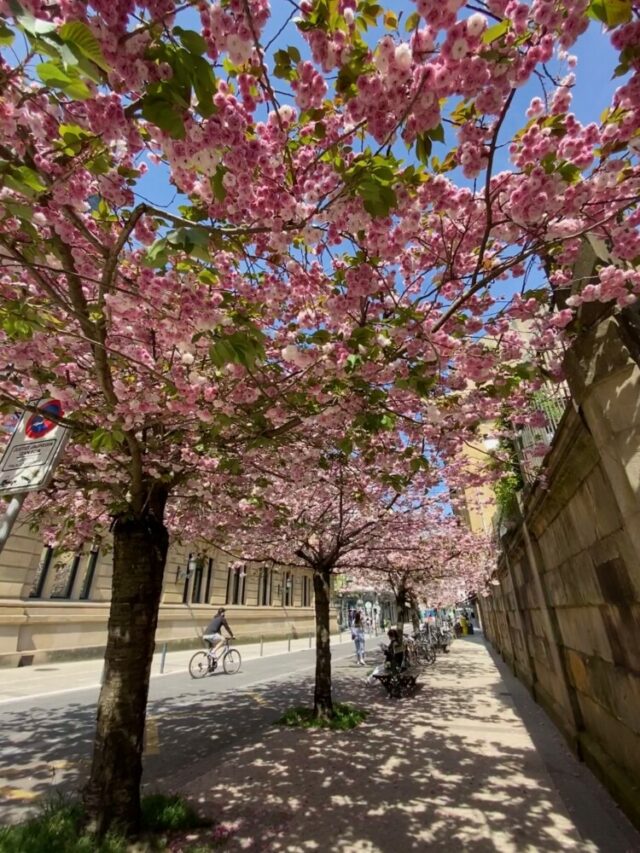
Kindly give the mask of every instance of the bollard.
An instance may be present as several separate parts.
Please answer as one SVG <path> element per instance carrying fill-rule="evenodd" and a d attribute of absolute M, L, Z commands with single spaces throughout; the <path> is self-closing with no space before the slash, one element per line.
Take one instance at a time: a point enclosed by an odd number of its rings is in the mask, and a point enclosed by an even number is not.
<path fill-rule="evenodd" d="M 291 650 L 291 633 L 288 637 L 288 652 L 292 651 Z"/>
<path fill-rule="evenodd" d="M 309 637 L 309 649 L 313 648 L 312 647 L 312 634 L 310 634 Z"/>
<path fill-rule="evenodd" d="M 105 678 L 106 662 L 103 662 L 103 665 L 100 678 L 100 686 L 104 685 Z"/>
<path fill-rule="evenodd" d="M 342 643 L 342 629 L 340 629 L 339 634 L 339 642 Z"/>
<path fill-rule="evenodd" d="M 160 666 L 160 674 L 163 674 L 165 666 L 167 650 L 167 643 L 165 642 L 162 647 L 161 659 Z"/>
<path fill-rule="evenodd" d="M 263 652 L 264 638 L 262 635 L 260 638 L 260 657 L 262 657 L 263 656 Z"/>

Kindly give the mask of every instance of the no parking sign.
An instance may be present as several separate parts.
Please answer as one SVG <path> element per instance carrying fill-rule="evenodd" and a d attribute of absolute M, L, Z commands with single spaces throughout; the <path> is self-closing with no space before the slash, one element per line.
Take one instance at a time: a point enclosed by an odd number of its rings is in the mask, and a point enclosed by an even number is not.
<path fill-rule="evenodd" d="M 60 401 L 55 399 L 46 399 L 38 402 L 38 412 L 25 412 L 16 426 L 9 443 L 0 461 L 0 495 L 17 494 L 37 490 L 46 486 L 63 451 L 68 437 L 68 430 L 56 421 L 65 415 Z"/>

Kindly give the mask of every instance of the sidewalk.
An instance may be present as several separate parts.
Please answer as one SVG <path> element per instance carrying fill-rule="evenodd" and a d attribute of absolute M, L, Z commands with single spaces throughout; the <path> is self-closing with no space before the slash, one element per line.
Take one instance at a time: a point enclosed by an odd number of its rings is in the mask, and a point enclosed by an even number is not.
<path fill-rule="evenodd" d="M 78 661 L 54 662 L 19 668 L 0 668 L 0 706 L 13 701 L 75 691 L 99 686 L 103 668 L 103 659 L 94 658 Z M 315 637 L 304 636 L 296 639 L 286 639 L 261 643 L 243 644 L 239 641 L 237 645 L 244 661 L 266 656 L 279 655 L 311 648 L 315 645 Z M 166 653 L 164 657 L 161 648 L 154 656 L 151 673 L 152 679 L 185 671 L 194 652 L 202 647 L 195 637 L 193 648 Z M 347 631 L 332 636 L 332 644 L 346 643 L 353 644 Z"/>
<path fill-rule="evenodd" d="M 457 640 L 449 656 L 442 656 L 422 679 L 422 690 L 410 700 L 387 700 L 379 686 L 366 687 L 363 674 L 348 661 L 335 666 L 335 697 L 370 709 L 368 720 L 354 731 L 343 733 L 273 729 L 253 740 L 230 748 L 224 752 L 224 773 L 206 761 L 192 767 L 189 779 L 174 777 L 172 789 L 186 794 L 201 810 L 224 822 L 217 835 L 229 833 L 219 849 L 234 851 L 365 853 L 396 853 L 400 851 L 499 851 L 503 853 L 562 851 L 633 853 L 640 850 L 639 836 L 590 773 L 567 751 L 561 736 L 520 685 L 491 654 L 480 636 Z"/>

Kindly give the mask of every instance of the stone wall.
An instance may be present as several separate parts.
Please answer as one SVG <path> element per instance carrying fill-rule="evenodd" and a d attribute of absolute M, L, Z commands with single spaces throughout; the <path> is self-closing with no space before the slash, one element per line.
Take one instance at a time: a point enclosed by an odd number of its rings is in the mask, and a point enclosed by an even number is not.
<path fill-rule="evenodd" d="M 503 551 L 489 597 L 479 601 L 486 633 L 491 641 L 556 722 L 574 748 L 596 772 L 636 823 L 640 824 L 640 374 L 634 316 L 606 318 L 584 333 L 564 361 L 574 404 L 566 412 L 544 466 L 542 479 L 523 498 L 520 517 L 503 540 Z"/>

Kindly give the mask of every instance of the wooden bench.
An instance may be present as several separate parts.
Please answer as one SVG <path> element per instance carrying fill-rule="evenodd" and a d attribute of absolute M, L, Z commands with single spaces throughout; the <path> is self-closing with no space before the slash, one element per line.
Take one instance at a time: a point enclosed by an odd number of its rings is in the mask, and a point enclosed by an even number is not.
<path fill-rule="evenodd" d="M 390 697 L 395 698 L 400 698 L 412 695 L 415 691 L 417 684 L 417 680 L 420 674 L 420 669 L 414 666 L 410 666 L 406 668 L 389 668 L 377 673 L 372 673 L 372 678 L 376 679 L 385 689 Z"/>

